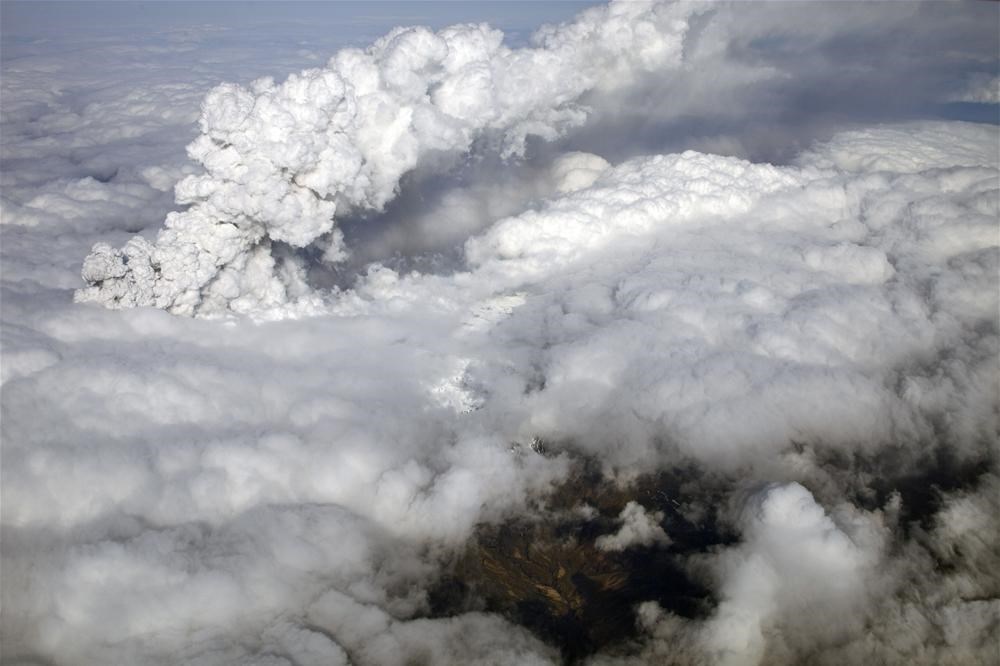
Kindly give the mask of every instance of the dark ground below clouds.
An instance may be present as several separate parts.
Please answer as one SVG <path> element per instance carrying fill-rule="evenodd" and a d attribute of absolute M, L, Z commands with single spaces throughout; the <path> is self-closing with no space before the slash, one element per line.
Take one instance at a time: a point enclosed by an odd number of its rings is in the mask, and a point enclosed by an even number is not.
<path fill-rule="evenodd" d="M 579 460 L 574 474 L 524 514 L 497 524 L 483 524 L 429 594 L 432 617 L 445 617 L 475 610 L 495 612 L 527 628 L 561 652 L 565 664 L 575 664 L 600 651 L 629 652 L 630 640 L 638 638 L 636 608 L 641 602 L 654 601 L 672 614 L 691 619 L 708 619 L 719 601 L 690 565 L 689 558 L 738 543 L 740 534 L 724 515 L 732 494 L 746 489 L 746 478 L 709 476 L 693 463 L 640 476 L 625 488 L 602 476 L 597 460 Z M 892 454 L 846 456 L 823 450 L 817 452 L 833 475 L 859 480 L 850 490 L 853 503 L 869 510 L 885 506 L 893 494 L 900 495 L 900 533 L 895 538 L 909 540 L 912 529 L 926 528 L 943 505 L 944 493 L 977 488 L 982 476 L 998 465 L 988 446 L 980 458 L 959 460 L 943 445 L 932 450 L 917 466 L 902 466 Z M 641 504 L 649 513 L 662 512 L 661 526 L 670 538 L 670 544 L 628 548 L 621 552 L 600 550 L 595 543 L 600 536 L 615 533 L 620 525 L 619 516 L 630 500 Z M 585 505 L 597 510 L 588 518 L 579 510 Z"/>

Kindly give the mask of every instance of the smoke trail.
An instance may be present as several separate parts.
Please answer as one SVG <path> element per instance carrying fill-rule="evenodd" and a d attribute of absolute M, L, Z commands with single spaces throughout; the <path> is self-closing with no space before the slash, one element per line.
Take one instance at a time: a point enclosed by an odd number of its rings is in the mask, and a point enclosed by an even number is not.
<path fill-rule="evenodd" d="M 76 293 L 77 301 L 97 301 L 110 307 L 153 306 L 188 315 L 276 307 L 301 298 L 304 308 L 313 303 L 295 258 L 273 256 L 272 240 L 298 247 L 320 244 L 328 261 L 342 260 L 348 252 L 334 220 L 350 210 L 381 210 L 397 193 L 401 178 L 420 164 L 446 161 L 482 142 L 508 157 L 523 155 L 528 136 L 550 141 L 584 122 L 588 112 L 578 101 L 589 90 L 617 88 L 643 72 L 668 70 L 679 66 L 691 5 L 619 2 L 584 12 L 575 21 L 540 31 L 534 48 L 513 50 L 503 45 L 503 34 L 483 24 L 452 26 L 436 33 L 422 28 L 396 28 L 366 50 L 346 49 L 332 57 L 326 68 L 303 71 L 279 84 L 266 77 L 246 88 L 231 84 L 218 85 L 203 102 L 200 137 L 188 147 L 189 156 L 204 166 L 206 174 L 187 177 L 176 186 L 177 203 L 191 205 L 185 212 L 171 213 L 154 245 L 137 236 L 119 250 L 98 243 L 84 263 L 82 274 L 89 286 Z"/>

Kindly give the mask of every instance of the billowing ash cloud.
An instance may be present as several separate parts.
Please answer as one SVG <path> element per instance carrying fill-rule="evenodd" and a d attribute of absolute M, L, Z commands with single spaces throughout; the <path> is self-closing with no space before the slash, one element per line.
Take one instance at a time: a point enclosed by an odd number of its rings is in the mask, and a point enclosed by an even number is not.
<path fill-rule="evenodd" d="M 303 248 L 321 240 L 328 260 L 342 259 L 346 251 L 334 220 L 346 210 L 380 210 L 396 195 L 401 177 L 421 164 L 468 152 L 476 140 L 495 144 L 504 157 L 522 155 L 529 135 L 551 141 L 584 122 L 587 110 L 576 103 L 582 94 L 592 89 L 621 87 L 637 74 L 679 67 L 690 6 L 624 2 L 586 11 L 573 22 L 538 33 L 536 47 L 513 50 L 502 44 L 504 34 L 483 24 L 450 27 L 435 33 L 425 28 L 398 28 L 365 50 L 343 49 L 322 69 L 306 70 L 277 85 L 271 78 L 257 80 L 248 88 L 225 84 L 211 91 L 202 105 L 201 136 L 188 147 L 189 156 L 204 166 L 206 174 L 185 178 L 176 187 L 177 201 L 191 208 L 170 215 L 155 245 L 138 236 L 119 251 L 99 243 L 85 262 L 82 276 L 91 286 L 76 297 L 117 307 L 151 305 L 184 315 L 279 305 L 302 294 L 301 267 L 277 264 L 269 251 L 272 240 Z"/>
<path fill-rule="evenodd" d="M 113 100 L 85 105 L 53 96 L 40 71 L 60 71 L 48 58 L 5 61 L 2 327 L 2 628 L 4 664 L 559 664 L 564 659 L 590 664 L 993 664 L 1000 632 L 1000 133 L 995 125 L 926 118 L 874 125 L 847 121 L 777 164 L 702 151 L 599 156 L 579 149 L 606 129 L 606 140 L 642 144 L 643 132 L 609 122 L 607 102 L 664 96 L 649 83 L 691 85 L 694 62 L 705 83 L 677 108 L 700 107 L 724 90 L 756 100 L 752 74 L 812 91 L 822 84 L 806 65 L 733 71 L 735 59 L 767 48 L 795 51 L 796 38 L 849 43 L 870 17 L 878 26 L 897 10 L 929 31 L 919 6 L 854 8 L 828 27 L 766 8 L 625 3 L 590 9 L 571 22 L 538 32 L 534 48 L 510 49 L 500 33 L 476 24 L 433 31 L 394 29 L 368 49 L 339 51 L 324 68 L 209 92 L 202 109 L 202 135 L 188 148 L 204 173 L 181 163 L 178 118 L 194 119 L 193 92 L 158 120 L 135 93 L 112 89 Z M 934 28 L 973 63 L 971 81 L 991 54 L 962 49 L 965 28 L 959 17 Z M 184 205 L 151 243 L 172 183 Z M 79 299 L 74 271 L 93 241 L 106 238 L 85 260 Z M 151 157 L 130 145 L 129 135 L 159 147 Z M 751 16 L 744 39 L 733 33 L 740 16 Z"/>

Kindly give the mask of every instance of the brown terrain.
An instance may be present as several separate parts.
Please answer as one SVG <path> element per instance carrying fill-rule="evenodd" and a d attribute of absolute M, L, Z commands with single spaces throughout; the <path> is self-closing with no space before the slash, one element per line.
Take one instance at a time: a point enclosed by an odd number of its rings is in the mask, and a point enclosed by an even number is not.
<path fill-rule="evenodd" d="M 636 634 L 635 607 L 645 601 L 657 601 L 661 606 L 687 618 L 706 615 L 713 603 L 708 590 L 683 569 L 680 557 L 731 540 L 717 528 L 714 511 L 696 517 L 679 502 L 686 482 L 683 471 L 643 476 L 623 488 L 602 477 L 593 467 L 583 464 L 577 474 L 537 504 L 532 514 L 497 524 L 480 525 L 475 536 L 431 595 L 434 615 L 447 615 L 474 609 L 497 612 L 526 627 L 561 650 L 567 664 L 602 649 L 624 644 Z M 634 547 L 618 553 L 601 550 L 595 544 L 597 537 L 618 531 L 618 517 L 628 501 L 637 501 L 649 511 L 660 511 L 665 515 L 661 525 L 672 539 L 668 546 Z"/>

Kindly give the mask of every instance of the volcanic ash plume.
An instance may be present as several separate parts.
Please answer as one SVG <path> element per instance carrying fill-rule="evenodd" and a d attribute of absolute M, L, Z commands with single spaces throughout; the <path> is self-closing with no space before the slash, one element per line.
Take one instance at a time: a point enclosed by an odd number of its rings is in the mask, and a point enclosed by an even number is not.
<path fill-rule="evenodd" d="M 188 146 L 189 155 L 203 166 L 206 173 L 185 178 L 176 187 L 176 202 L 191 207 L 170 215 L 154 244 L 136 236 L 120 250 L 98 243 L 84 263 L 82 275 L 89 286 L 76 293 L 77 301 L 96 301 L 111 307 L 152 306 L 187 315 L 278 306 L 307 295 L 301 268 L 293 257 L 276 257 L 272 250 L 274 240 L 297 248 L 318 244 L 330 262 L 347 257 L 342 236 L 334 221 L 348 211 L 380 211 L 396 194 L 401 178 L 416 167 L 468 152 L 477 141 L 507 157 L 522 155 L 529 135 L 550 141 L 584 122 L 588 110 L 577 102 L 589 90 L 619 87 L 643 72 L 667 70 L 678 67 L 691 6 L 622 2 L 586 11 L 572 22 L 539 32 L 535 47 L 513 50 L 503 45 L 503 34 L 483 24 L 451 26 L 436 33 L 423 28 L 397 28 L 365 50 L 343 49 L 322 69 L 306 70 L 279 84 L 266 77 L 246 88 L 231 84 L 218 85 L 202 103 L 201 136 Z"/>

